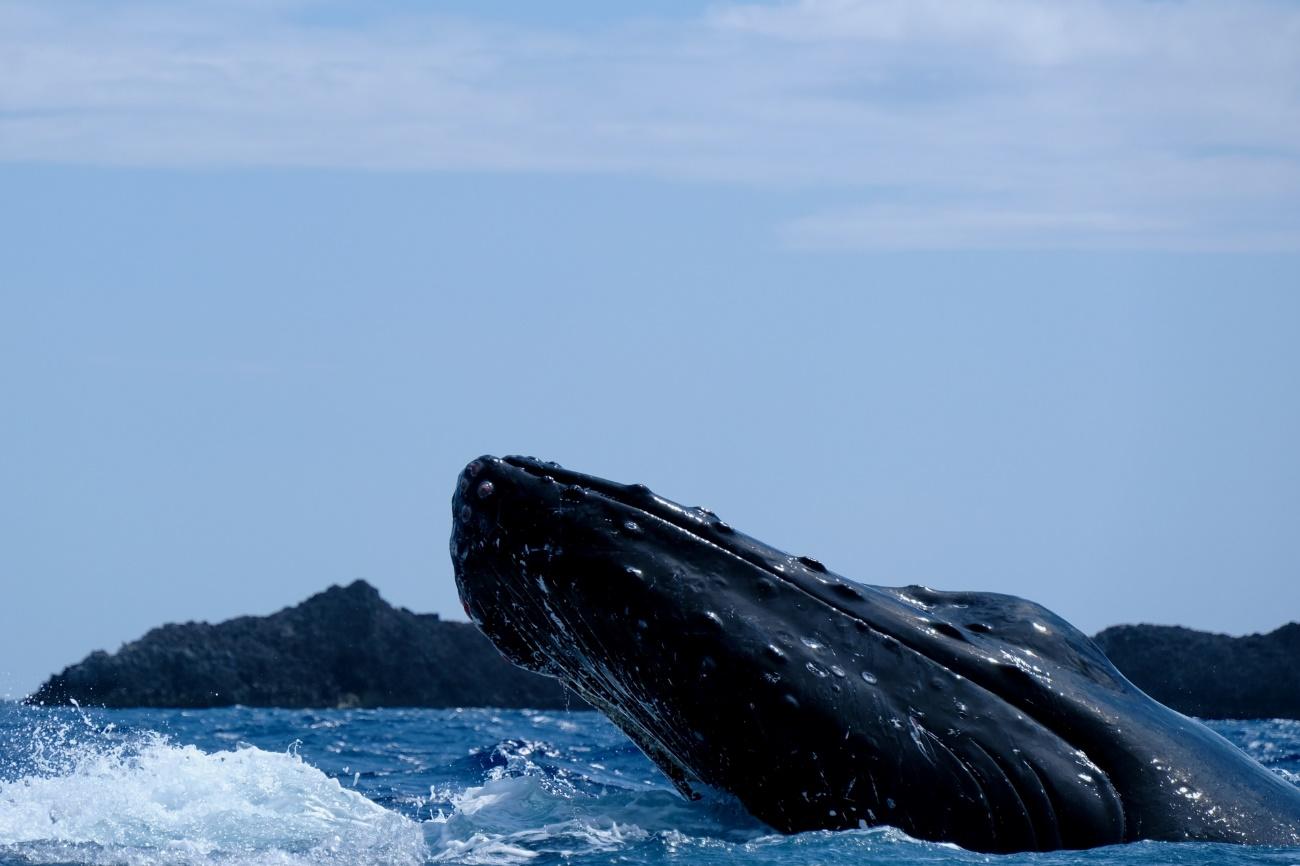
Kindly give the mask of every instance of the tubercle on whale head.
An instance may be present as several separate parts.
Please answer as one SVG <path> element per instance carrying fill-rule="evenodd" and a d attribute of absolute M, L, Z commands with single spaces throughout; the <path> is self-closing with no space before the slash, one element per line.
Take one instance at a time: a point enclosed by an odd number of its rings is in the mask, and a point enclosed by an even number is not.
<path fill-rule="evenodd" d="M 690 573 L 696 551 L 725 552 L 732 568 L 744 562 L 763 574 L 746 590 L 764 598 L 777 583 L 807 596 L 804 602 L 825 604 L 858 621 L 860 629 L 876 632 L 979 679 L 991 675 L 983 669 L 993 665 L 993 676 L 1039 676 L 1043 702 L 1051 701 L 1052 681 L 1032 659 L 1054 659 L 1111 687 L 1122 689 L 1128 684 L 1083 636 L 1054 614 L 1024 600 L 984 593 L 947 593 L 920 586 L 896 588 L 863 585 L 834 573 L 815 557 L 791 555 L 732 528 L 707 509 L 687 507 L 652 493 L 644 484 L 622 484 L 531 458 L 484 456 L 470 463 L 460 481 L 454 502 L 453 559 L 457 536 L 468 540 L 460 548 L 463 555 L 474 543 L 510 547 L 530 532 L 543 537 L 542 545 L 555 542 L 575 526 L 601 521 L 610 526 L 627 523 L 662 530 L 653 537 L 623 531 L 606 536 L 600 548 L 612 557 L 639 548 L 657 558 L 657 574 Z M 469 481 L 498 485 L 491 497 L 470 496 Z M 1006 602 L 992 612 L 969 602 L 991 598 Z M 677 570 L 667 564 L 675 555 L 689 560 Z M 1011 644 L 1024 656 L 1006 657 L 1005 647 Z M 538 542 L 535 536 L 530 553 L 535 555 Z"/>
<path fill-rule="evenodd" d="M 949 839 L 983 851 L 1074 846 L 1083 839 L 1122 839 L 1123 811 L 1102 773 L 1082 773 L 1077 751 L 1006 703 L 990 703 L 981 688 L 899 636 L 930 620 L 923 601 L 841 579 L 814 560 L 790 556 L 733 530 L 710 513 L 657 497 L 642 485 L 617 484 L 529 458 L 484 456 L 465 467 L 453 498 L 452 556 L 459 590 L 471 617 L 506 656 L 519 665 L 559 677 L 611 717 L 685 790 L 692 778 L 736 792 L 753 814 L 783 831 L 892 823 L 921 838 Z M 1067 785 L 1083 789 L 1071 825 L 1055 821 L 1053 797 L 1075 796 Z M 936 786 L 956 788 L 952 805 L 943 813 L 924 807 Z M 940 626 L 924 640 L 960 643 Z M 953 740 L 944 733 L 960 728 L 979 731 L 975 738 Z M 1036 746 L 1033 762 L 1020 759 L 1017 744 Z M 1068 780 L 1048 794 L 1041 779 Z M 907 772 L 880 772 L 891 763 Z M 783 787 L 808 796 L 785 796 Z"/>
<path fill-rule="evenodd" d="M 528 458 L 484 456 L 470 463 L 459 480 L 453 502 L 452 555 L 462 599 L 471 617 L 517 662 L 543 671 L 549 667 L 535 650 L 548 644 L 553 633 L 565 634 L 585 611 L 602 610 L 608 619 L 621 619 L 628 628 L 649 628 L 665 611 L 656 603 L 671 581 L 690 571 L 673 554 L 704 540 L 695 534 L 707 532 L 715 519 L 654 496 L 644 485 L 623 485 L 564 470 L 557 465 Z M 529 650 L 521 651 L 512 635 L 526 634 Z M 659 536 L 666 533 L 679 535 L 666 545 Z"/>
<path fill-rule="evenodd" d="M 645 589 L 647 608 L 673 584 L 676 592 L 705 588 L 699 557 L 715 560 L 709 592 L 726 598 L 727 583 L 742 573 L 755 585 L 732 589 L 732 602 L 769 597 L 775 585 L 805 579 L 833 587 L 843 595 L 860 598 L 869 591 L 828 573 L 825 567 L 812 558 L 791 556 L 737 532 L 707 509 L 686 507 L 656 495 L 643 484 L 619 484 L 531 458 L 484 456 L 470 462 L 459 480 L 453 502 L 452 555 L 462 596 L 471 618 L 484 622 L 503 607 L 521 614 L 526 602 L 547 612 L 548 629 L 568 612 L 577 615 L 576 602 L 559 611 L 554 596 L 580 583 L 587 608 L 625 608 L 630 627 L 640 622 L 629 602 Z M 723 615 L 711 609 L 705 619 L 715 625 Z M 493 593 L 485 605 L 476 604 L 487 588 Z M 752 568 L 734 572 L 736 565 L 751 564 Z M 676 598 L 677 607 L 685 606 L 685 599 Z"/>
<path fill-rule="evenodd" d="M 859 597 L 865 588 L 830 573 L 820 561 L 808 556 L 792 556 L 736 531 L 707 508 L 688 507 L 656 495 L 645 484 L 623 484 L 565 469 L 558 464 L 527 457 L 510 456 L 499 458 L 486 455 L 471 462 L 463 473 L 453 500 L 453 536 L 494 531 L 503 535 L 510 528 L 500 522 L 502 504 L 515 509 L 524 501 L 551 509 L 552 516 L 591 496 L 611 507 L 622 509 L 633 523 L 638 515 L 656 519 L 691 536 L 690 541 L 716 546 L 771 573 L 774 578 L 785 580 L 802 577 L 822 584 L 839 586 L 847 596 Z M 471 481 L 480 486 L 486 482 L 493 495 L 474 498 Z M 521 513 L 510 516 L 516 525 L 527 522 L 528 516 Z"/>

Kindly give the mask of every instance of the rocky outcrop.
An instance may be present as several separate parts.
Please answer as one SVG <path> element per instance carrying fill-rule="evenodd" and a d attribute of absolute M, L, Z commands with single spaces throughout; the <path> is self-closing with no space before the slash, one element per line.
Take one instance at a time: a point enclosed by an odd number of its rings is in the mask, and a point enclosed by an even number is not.
<path fill-rule="evenodd" d="M 1171 626 L 1133 625 L 1110 627 L 1093 639 L 1127 678 L 1153 698 L 1186 714 L 1209 718 L 1300 718 L 1300 623 L 1290 623 L 1268 634 L 1234 637 Z"/>
<path fill-rule="evenodd" d="M 156 707 L 206 707 L 232 705 L 293 707 L 476 706 L 586 709 L 586 705 L 555 680 L 530 673 L 507 662 L 472 623 L 441 621 L 436 614 L 418 614 L 388 605 L 371 585 L 360 580 L 346 587 L 334 587 L 267 617 L 241 617 L 217 624 L 195 623 L 163 625 L 112 654 L 99 651 L 51 678 L 28 700 L 33 702 Z"/>
<path fill-rule="evenodd" d="M 390 606 L 369 583 L 360 580 L 346 587 L 334 587 L 268 617 L 241 617 L 217 624 L 193 623 L 164 625 L 113 653 L 98 651 L 51 678 L 28 700 L 36 702 L 149 707 L 276 706 L 281 707 L 478 706 L 588 709 L 587 705 L 555 680 L 527 672 L 507 662 L 475 626 Z M 1110 627 L 1093 638 L 1124 675 L 1150 696 L 1188 715 L 1212 718 L 1300 718 L 1300 623 L 1292 623 L 1269 634 L 1233 637 L 1171 626 L 1133 625 Z"/>

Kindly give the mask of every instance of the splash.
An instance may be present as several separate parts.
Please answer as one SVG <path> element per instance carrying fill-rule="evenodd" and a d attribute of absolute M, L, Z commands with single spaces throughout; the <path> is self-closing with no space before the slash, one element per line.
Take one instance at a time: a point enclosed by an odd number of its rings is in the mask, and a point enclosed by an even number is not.
<path fill-rule="evenodd" d="M 489 763 L 480 785 L 432 790 L 430 800 L 442 805 L 426 826 L 434 861 L 515 866 L 539 857 L 547 862 L 614 855 L 635 860 L 639 851 L 652 850 L 668 853 L 677 845 L 712 839 L 721 846 L 752 838 L 767 831 L 728 796 L 711 790 L 712 798 L 702 805 L 687 801 L 665 786 L 644 787 L 608 776 L 601 782 L 586 774 L 552 767 L 545 763 L 560 756 L 560 752 L 541 741 L 505 740 L 481 754 Z M 599 765 L 586 764 L 587 771 L 604 769 Z"/>
<path fill-rule="evenodd" d="M 480 786 L 473 786 L 449 796 L 454 810 L 448 815 L 439 815 L 430 822 L 437 862 L 514 865 L 548 853 L 563 858 L 618 850 L 630 843 L 645 840 L 650 834 L 635 823 L 618 821 L 604 814 L 592 814 L 595 800 L 578 794 L 560 795 L 554 785 L 534 774 L 510 776 L 501 773 Z"/>
<path fill-rule="evenodd" d="M 192 746 L 175 745 L 157 733 L 118 735 L 110 727 L 92 731 L 67 722 L 27 732 L 28 748 L 19 773 L 0 783 L 0 855 L 30 863 L 67 863 L 205 866 L 324 864 L 421 864 L 428 856 L 420 825 L 375 803 L 302 761 L 293 751 L 274 753 L 249 746 L 209 753 Z"/>

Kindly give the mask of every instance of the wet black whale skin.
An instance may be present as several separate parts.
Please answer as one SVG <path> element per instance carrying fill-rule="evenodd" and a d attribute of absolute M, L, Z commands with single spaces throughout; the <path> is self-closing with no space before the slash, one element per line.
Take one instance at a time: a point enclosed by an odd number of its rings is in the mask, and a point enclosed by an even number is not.
<path fill-rule="evenodd" d="M 1300 790 L 1268 771 L 1210 730 L 1148 698 L 1125 679 L 1086 636 L 1038 604 L 1008 595 L 860 585 L 832 573 L 815 560 L 788 555 L 734 530 L 709 512 L 677 505 L 642 486 L 618 484 L 530 458 L 484 456 L 466 466 L 454 493 L 451 550 L 457 584 L 468 614 L 505 655 L 521 666 L 557 677 L 611 717 L 688 796 L 701 783 L 730 791 L 757 817 L 784 832 L 891 824 L 914 836 L 989 852 L 1082 848 L 1145 839 L 1300 845 Z"/>

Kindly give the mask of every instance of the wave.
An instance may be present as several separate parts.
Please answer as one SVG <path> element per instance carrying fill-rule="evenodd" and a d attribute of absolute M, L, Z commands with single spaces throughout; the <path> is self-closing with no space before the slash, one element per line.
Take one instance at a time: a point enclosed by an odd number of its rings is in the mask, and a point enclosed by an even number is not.
<path fill-rule="evenodd" d="M 624 861 L 644 865 L 668 860 L 693 866 L 736 860 L 778 866 L 883 862 L 904 866 L 943 862 L 955 866 L 991 862 L 991 858 L 946 845 L 917 841 L 892 828 L 779 836 L 749 816 L 734 799 L 715 793 L 701 802 L 685 802 L 658 777 L 648 778 L 649 764 L 595 719 L 572 731 L 540 715 L 504 720 L 493 714 L 428 714 L 412 721 L 401 714 L 338 714 L 328 726 L 312 715 L 239 710 L 179 717 L 210 749 L 181 744 L 155 732 L 124 731 L 61 711 L 33 712 L 19 723 L 12 707 L 8 721 L 0 717 L 0 866 L 72 863 L 93 866 L 369 866 L 451 862 L 503 865 Z M 995 859 L 1035 866 L 1125 866 L 1177 862 L 1201 866 L 1226 863 L 1294 864 L 1294 851 L 1147 843 L 1085 852 L 1057 852 Z M 260 724 L 266 748 L 300 734 L 326 760 L 327 773 L 301 758 L 294 748 L 277 752 L 232 742 Z M 1277 752 L 1295 752 L 1295 737 L 1273 739 L 1252 724 L 1249 738 L 1288 744 Z M 157 715 L 118 714 L 115 718 L 173 729 Z M 527 732 L 526 738 L 502 738 L 502 731 Z"/>
<path fill-rule="evenodd" d="M 678 846 L 753 839 L 767 831 L 724 796 L 701 809 L 664 787 L 618 782 L 612 774 L 577 775 L 548 762 L 555 754 L 539 741 L 505 740 L 470 755 L 469 774 L 482 784 L 434 786 L 425 800 L 400 804 L 412 815 L 433 816 L 421 822 L 370 799 L 303 760 L 294 748 L 277 753 L 242 743 L 229 750 L 205 751 L 150 731 L 117 731 L 114 725 L 96 726 L 88 716 L 38 713 L 0 739 L 0 864 L 91 864 L 95 866 L 275 866 L 458 863 L 512 864 L 636 849 L 669 852 Z"/>
<path fill-rule="evenodd" d="M 110 729 L 88 734 L 67 726 L 57 730 L 40 730 L 27 737 L 24 774 L 0 783 L 0 856 L 26 863 L 65 863 L 208 866 L 235 864 L 290 866 L 297 864 L 419 864 L 429 859 L 423 831 L 418 823 L 382 807 L 301 760 L 293 751 L 274 753 L 249 746 L 209 753 L 192 746 L 175 745 L 155 732 L 116 737 Z"/>

